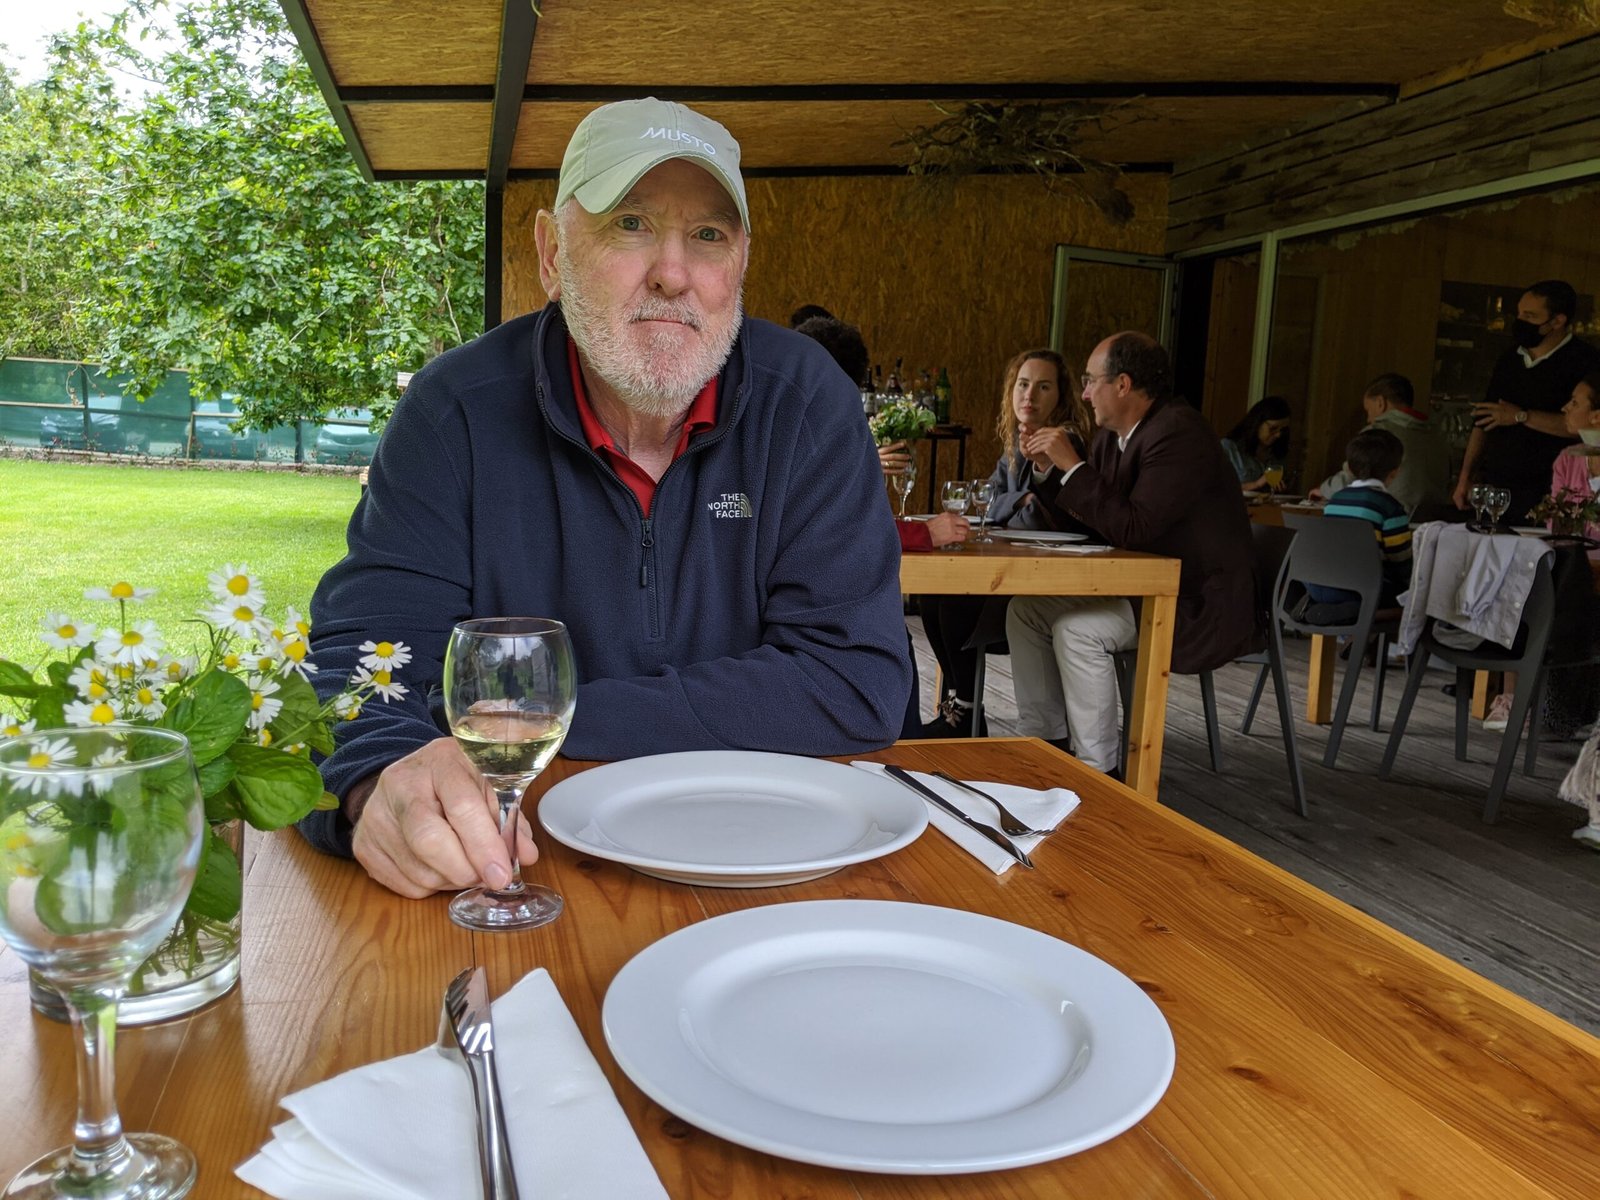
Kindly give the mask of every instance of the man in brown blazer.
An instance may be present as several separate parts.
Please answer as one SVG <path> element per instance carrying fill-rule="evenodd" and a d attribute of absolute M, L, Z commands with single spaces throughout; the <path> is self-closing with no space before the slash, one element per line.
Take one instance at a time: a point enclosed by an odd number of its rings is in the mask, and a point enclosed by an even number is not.
<path fill-rule="evenodd" d="M 1252 649 L 1257 642 L 1251 535 L 1242 495 L 1215 433 L 1196 410 L 1171 397 L 1171 373 L 1166 350 L 1146 334 L 1123 331 L 1098 344 L 1082 379 L 1084 401 L 1092 407 L 1099 430 L 1084 462 L 1062 429 L 1046 427 L 1021 446 L 1034 465 L 1039 496 L 1102 534 L 1114 546 L 1179 558 L 1182 562 L 1172 666 L 1180 674 L 1214 668 Z M 1021 733 L 1055 741 L 1070 733 L 1076 756 L 1099 771 L 1112 773 L 1118 760 L 1119 728 L 1113 653 L 1137 646 L 1137 622 L 1128 599 L 1097 597 L 1018 597 L 1008 606 L 1007 627 Z"/>

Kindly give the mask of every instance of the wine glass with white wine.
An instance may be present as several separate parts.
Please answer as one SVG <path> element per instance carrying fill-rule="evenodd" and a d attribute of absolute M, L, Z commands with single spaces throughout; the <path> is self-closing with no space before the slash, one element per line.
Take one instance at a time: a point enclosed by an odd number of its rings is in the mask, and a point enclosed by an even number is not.
<path fill-rule="evenodd" d="M 450 904 L 451 919 L 464 927 L 482 930 L 524 929 L 546 924 L 561 914 L 565 902 L 553 889 L 523 882 L 517 847 L 518 818 L 524 792 L 562 746 L 574 712 L 576 680 L 569 634 L 561 622 L 540 618 L 484 618 L 459 623 L 452 632 L 444 659 L 444 693 L 446 716 L 457 743 L 496 795 L 500 831 L 510 856 L 511 878 L 504 888 L 478 887 L 457 895 Z"/>
<path fill-rule="evenodd" d="M 32 1162 L 0 1194 L 7 1200 L 49 1200 L 56 1197 L 101 1200 L 175 1200 L 190 1193 L 197 1175 L 196 1157 L 177 1141 L 156 1133 L 124 1133 L 117 1107 L 114 1074 L 116 1010 L 134 972 L 173 928 L 195 881 L 205 825 L 202 795 L 189 742 L 178 732 L 113 724 L 88 728 L 54 729 L 0 740 L 0 934 L 19 958 L 59 992 L 68 1009 L 78 1046 L 78 1105 L 73 1144 Z"/>
<path fill-rule="evenodd" d="M 902 520 L 906 519 L 906 510 L 908 499 L 916 484 L 917 478 L 916 458 L 912 456 L 900 475 L 893 477 L 893 485 L 899 494 L 899 515 Z"/>

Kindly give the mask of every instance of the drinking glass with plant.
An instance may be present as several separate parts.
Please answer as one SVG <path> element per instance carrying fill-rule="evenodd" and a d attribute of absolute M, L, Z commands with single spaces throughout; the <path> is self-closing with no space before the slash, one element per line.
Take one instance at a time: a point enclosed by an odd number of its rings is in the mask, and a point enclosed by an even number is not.
<path fill-rule="evenodd" d="M 0 658 L 0 736 L 41 737 L 40 731 L 64 727 L 93 730 L 125 726 L 168 729 L 188 738 L 202 791 L 206 824 L 195 883 L 172 931 L 134 968 L 120 1020 L 135 1025 L 185 1013 L 225 993 L 238 980 L 241 921 L 243 826 L 272 831 L 297 822 L 316 807 L 334 807 L 311 755 L 332 753 L 334 724 L 353 719 L 372 698 L 397 699 L 407 691 L 393 676 L 411 657 L 404 644 L 366 642 L 360 666 L 339 692 L 322 701 L 308 679 L 318 670 L 309 657 L 309 622 L 291 606 L 276 620 L 267 616 L 261 581 L 247 566 L 230 564 L 209 575 L 210 600 L 198 612 L 191 644 L 180 647 L 151 621 L 137 619 L 138 608 L 155 590 L 120 581 L 84 591 L 84 599 L 114 607 L 110 621 L 91 623 L 63 610 L 45 614 L 39 635 L 49 649 L 43 662 L 28 666 Z M 59 994 L 35 974 L 30 981 L 34 1005 L 51 1016 L 67 1016 Z"/>

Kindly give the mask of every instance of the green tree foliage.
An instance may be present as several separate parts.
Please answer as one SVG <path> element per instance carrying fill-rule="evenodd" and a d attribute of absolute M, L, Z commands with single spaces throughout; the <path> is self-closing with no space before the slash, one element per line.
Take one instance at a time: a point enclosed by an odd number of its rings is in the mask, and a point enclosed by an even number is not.
<path fill-rule="evenodd" d="M 129 0 L 128 8 L 103 27 L 82 26 L 55 46 L 56 63 L 41 92 L 79 156 L 71 168 L 82 182 L 76 224 L 70 234 L 84 290 L 75 310 L 93 358 L 132 377 L 147 395 L 170 368 L 187 369 L 199 397 L 235 391 L 244 420 L 263 428 L 341 407 L 373 407 L 382 416 L 393 403 L 395 375 L 481 332 L 482 185 L 455 182 L 367 183 L 360 177 L 274 0 Z M 173 37 L 149 38 L 151 17 L 164 12 Z M 127 91 L 127 78 L 148 81 L 145 90 Z"/>
<path fill-rule="evenodd" d="M 81 212 L 84 180 L 66 130 L 40 88 L 19 87 L 9 69 L 0 62 L 0 357 L 15 355 L 76 358 L 83 344 L 75 304 L 82 292 L 71 235 Z"/>

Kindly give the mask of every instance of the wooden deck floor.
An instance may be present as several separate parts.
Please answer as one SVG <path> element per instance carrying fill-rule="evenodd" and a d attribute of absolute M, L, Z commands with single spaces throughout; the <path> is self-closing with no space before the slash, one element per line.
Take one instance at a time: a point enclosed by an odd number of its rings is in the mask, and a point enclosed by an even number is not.
<path fill-rule="evenodd" d="M 1584 820 L 1581 810 L 1557 800 L 1554 791 L 1579 750 L 1578 742 L 1542 743 L 1536 777 L 1522 776 L 1520 756 L 1496 825 L 1484 825 L 1479 818 L 1500 736 L 1472 725 L 1466 763 L 1453 759 L 1453 700 L 1439 690 L 1452 676 L 1444 671 L 1429 672 L 1390 781 L 1375 776 L 1404 683 L 1400 669 L 1390 669 L 1380 732 L 1367 728 L 1371 671 L 1364 671 L 1336 769 L 1321 767 L 1328 729 L 1304 723 L 1306 642 L 1289 644 L 1289 674 L 1311 818 L 1295 816 L 1270 683 L 1250 737 L 1237 731 L 1257 668 L 1234 664 L 1215 673 L 1224 770 L 1210 770 L 1197 678 L 1173 676 L 1160 793 L 1164 804 L 1584 1029 L 1600 1034 L 1600 855 L 1569 837 Z M 990 657 L 985 701 L 992 735 L 1016 733 L 1009 657 Z M 931 709 L 935 666 L 917 619 L 908 617 L 916 646 L 925 709 Z"/>

